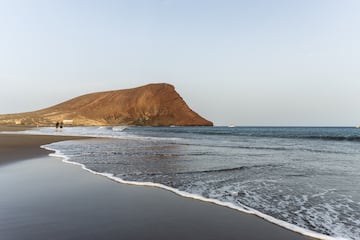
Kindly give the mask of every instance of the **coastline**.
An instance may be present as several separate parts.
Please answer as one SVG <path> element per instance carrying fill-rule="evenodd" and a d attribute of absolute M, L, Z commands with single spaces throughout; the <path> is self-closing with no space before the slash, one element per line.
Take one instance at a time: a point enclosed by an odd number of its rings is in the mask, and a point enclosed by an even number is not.
<path fill-rule="evenodd" d="M 14 134 L 8 133 L 4 134 L 0 132 L 0 165 L 8 164 L 13 162 L 18 161 L 29 159 L 36 157 L 47 156 L 51 151 L 46 150 L 39 147 L 42 145 L 65 140 L 84 139 L 84 137 L 61 136 L 41 135 Z"/>
<path fill-rule="evenodd" d="M 60 239 L 69 239 L 82 237 L 93 238 L 104 236 L 108 239 L 116 238 L 157 239 L 182 239 L 186 238 L 195 239 L 300 239 L 311 239 L 266 221 L 255 216 L 243 213 L 224 207 L 209 203 L 183 198 L 165 190 L 148 187 L 126 185 L 117 183 L 106 178 L 94 175 L 79 168 L 65 164 L 55 158 L 47 156 L 50 152 L 39 147 L 44 144 L 70 139 L 76 139 L 80 137 L 44 136 L 0 134 L 0 156 L 6 163 L 13 162 L 14 164 L 0 164 L 1 187 L 5 189 L 7 198 L 0 200 L 1 205 L 7 212 L 1 215 L 1 221 L 0 231 L 1 235 L 10 237 L 5 239 L 21 239 L 21 236 L 28 236 L 39 239 L 44 239 L 55 236 Z M 23 193 L 30 189 L 34 190 L 33 194 L 24 198 Z M 51 219 L 51 222 L 36 222 L 40 219 Z M 39 224 L 45 224 L 46 229 L 37 229 Z M 14 201 L 24 207 L 19 210 L 14 203 Z M 32 208 L 39 206 L 34 217 Z M 4 186 L 17 181 L 17 186 Z M 24 229 L 24 220 L 31 228 Z M 35 202 L 34 196 L 39 196 L 39 203 Z M 14 233 L 19 238 L 11 238 Z M 66 228 L 75 228 L 67 232 Z M 34 159 L 19 162 L 30 158 Z M 50 197 L 54 195 L 58 198 Z"/>

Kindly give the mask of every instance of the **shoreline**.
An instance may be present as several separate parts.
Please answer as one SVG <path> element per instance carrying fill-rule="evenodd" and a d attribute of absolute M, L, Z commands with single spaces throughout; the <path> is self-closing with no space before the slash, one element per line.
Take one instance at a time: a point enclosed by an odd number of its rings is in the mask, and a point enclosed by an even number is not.
<path fill-rule="evenodd" d="M 55 152 L 48 155 L 50 156 L 62 159 L 62 162 L 79 167 L 83 170 L 92 174 L 103 177 L 115 182 L 122 184 L 133 186 L 148 187 L 166 191 L 174 194 L 180 197 L 188 199 L 202 202 L 207 204 L 211 204 L 233 210 L 241 214 L 250 215 L 254 216 L 258 218 L 276 226 L 295 233 L 305 237 L 308 239 L 319 240 L 336 240 L 337 238 L 325 235 L 309 230 L 302 228 L 297 226 L 275 218 L 271 216 L 250 208 L 244 206 L 243 208 L 229 202 L 224 202 L 214 199 L 204 197 L 200 195 L 196 195 L 173 188 L 159 183 L 149 182 L 141 182 L 124 180 L 113 175 L 114 174 L 97 172 L 88 168 L 83 164 L 76 162 L 71 161 L 68 157 L 58 153 L 55 149 L 48 148 L 45 146 L 41 146 L 41 147 L 53 152 Z"/>
<path fill-rule="evenodd" d="M 50 151 L 39 147 L 43 145 L 66 140 L 84 139 L 86 137 L 64 136 L 40 135 L 21 134 L 15 133 L 17 134 L 1 133 L 0 131 L 0 167 L 5 164 L 10 164 L 16 161 L 20 161 L 37 157 L 45 156 L 49 156 Z"/>
<path fill-rule="evenodd" d="M 38 166 L 53 164 L 58 168 L 48 167 L 55 175 L 59 175 L 59 171 L 63 171 L 63 173 L 70 182 L 62 183 L 65 187 L 71 184 L 75 184 L 77 177 L 85 178 L 89 181 L 100 181 L 104 185 L 104 189 L 113 189 L 103 196 L 106 198 L 100 201 L 100 203 L 109 202 L 117 208 L 121 210 L 121 214 L 116 213 L 110 214 L 109 218 L 114 219 L 118 219 L 129 208 L 137 210 L 136 214 L 141 219 L 153 219 L 149 222 L 139 221 L 131 223 L 142 226 L 136 236 L 131 236 L 141 239 L 148 239 L 149 234 L 146 224 L 151 224 L 159 228 L 165 224 L 170 228 L 151 236 L 155 238 L 165 239 L 165 235 L 174 239 L 190 238 L 203 239 L 214 239 L 218 238 L 231 239 L 240 239 L 242 235 L 246 239 L 269 239 L 269 237 L 279 239 L 311 239 L 310 237 L 304 236 L 271 223 L 253 215 L 242 213 L 236 210 L 206 202 L 181 197 L 169 191 L 149 187 L 120 184 L 107 178 L 100 178 L 81 169 L 65 164 L 61 161 L 57 161 L 52 157 L 48 157 L 49 151 L 39 147 L 48 143 L 65 140 L 80 139 L 82 137 L 44 136 L 0 134 L 0 138 L 1 150 L 6 139 L 13 138 L 12 143 L 12 147 L 0 152 L 2 158 L 10 159 L 15 164 L 0 164 L 0 171 L 10 168 L 15 168 L 22 169 L 26 166 L 34 165 Z M 124 195 L 124 188 L 133 191 L 140 191 L 143 195 L 141 199 L 136 198 L 132 198 L 125 204 L 116 200 L 119 196 L 112 198 L 111 195 Z M 119 237 L 129 234 L 130 229 L 124 226 L 122 231 L 119 232 L 115 231 L 109 235 L 115 234 Z M 94 211 L 95 214 L 100 214 L 95 208 L 82 212 L 83 216 L 79 216 L 82 220 L 86 222 L 85 216 L 90 213 L 87 211 Z M 87 186 L 89 192 L 97 193 L 99 190 L 98 186 Z M 185 227 L 183 234 L 176 234 L 176 226 L 180 226 Z M 49 185 L 44 189 L 50 192 L 53 191 L 51 183 L 55 179 L 49 179 Z M 32 150 L 33 160 L 24 161 L 18 162 L 21 160 L 30 159 L 25 157 Z M 187 207 L 179 209 L 172 206 L 180 203 Z M 200 224 L 201 231 L 195 232 L 191 229 Z M 71 207 L 74 211 L 82 205 L 78 203 Z M 171 207 L 164 212 L 163 205 L 170 205 Z M 61 217 L 71 220 L 71 214 L 69 214 Z M 33 174 L 43 174 L 35 168 Z M 28 188 L 32 188 L 37 187 L 26 182 Z M 12 194 L 18 194 L 16 189 L 11 189 Z M 153 202 L 153 197 L 160 198 L 158 202 Z M 159 218 L 154 219 L 153 214 L 160 214 Z M 152 202 L 151 210 L 147 205 L 149 201 Z M 188 226 L 188 221 L 193 222 L 194 226 Z M 72 171 L 77 174 L 70 174 L 65 171 Z M 205 208 L 207 211 L 199 211 L 199 208 Z M 25 173 L 25 177 L 35 177 Z M 55 180 L 58 185 L 63 180 Z M 19 157 L 18 152 L 25 152 Z M 80 198 L 81 202 L 88 199 Z M 196 220 L 188 219 L 190 216 Z M 106 220 L 100 219 L 99 223 Z M 11 174 L 8 177 L 11 182 Z M 127 225 L 127 222 L 120 223 Z M 51 160 L 46 162 L 44 159 Z M 130 215 L 135 213 L 126 213 Z M 221 215 L 220 219 L 217 214 Z M 66 208 L 70 206 L 62 206 Z M 139 213 L 139 208 L 142 209 Z"/>

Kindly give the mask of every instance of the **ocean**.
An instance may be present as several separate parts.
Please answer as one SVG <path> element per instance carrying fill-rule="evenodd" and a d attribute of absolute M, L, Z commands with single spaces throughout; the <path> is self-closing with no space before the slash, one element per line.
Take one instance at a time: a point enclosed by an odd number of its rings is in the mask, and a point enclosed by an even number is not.
<path fill-rule="evenodd" d="M 91 136 L 99 138 L 53 143 L 43 147 L 57 151 L 54 155 L 63 157 L 66 162 L 80 165 L 89 171 L 106 176 L 120 182 L 165 188 L 181 195 L 230 207 L 243 212 L 254 214 L 274 223 L 309 236 L 325 239 L 360 239 L 360 129 L 337 127 L 172 127 L 120 127 L 66 127 L 60 132 L 55 132 L 55 128 L 40 128 L 27 131 L 27 133 Z"/>

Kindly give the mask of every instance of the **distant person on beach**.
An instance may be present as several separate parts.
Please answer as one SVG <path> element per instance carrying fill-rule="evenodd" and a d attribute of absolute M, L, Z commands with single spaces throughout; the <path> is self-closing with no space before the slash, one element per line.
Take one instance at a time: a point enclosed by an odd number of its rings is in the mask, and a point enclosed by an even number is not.
<path fill-rule="evenodd" d="M 56 122 L 56 131 L 58 131 L 60 123 L 58 122 Z"/>

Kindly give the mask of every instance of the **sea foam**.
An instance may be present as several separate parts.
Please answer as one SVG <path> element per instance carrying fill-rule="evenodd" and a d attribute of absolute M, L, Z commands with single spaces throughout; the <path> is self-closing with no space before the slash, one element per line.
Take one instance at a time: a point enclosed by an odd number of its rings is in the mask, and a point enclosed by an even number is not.
<path fill-rule="evenodd" d="M 55 152 L 48 155 L 50 156 L 60 158 L 61 158 L 64 163 L 70 164 L 81 167 L 84 170 L 92 174 L 102 176 L 119 183 L 124 184 L 139 186 L 152 187 L 163 189 L 174 193 L 180 196 L 201 201 L 215 204 L 221 206 L 236 210 L 243 213 L 255 215 L 267 221 L 303 235 L 323 240 L 346 240 L 345 238 L 328 236 L 309 230 L 302 228 L 297 226 L 275 218 L 258 211 L 245 206 L 241 207 L 232 203 L 228 202 L 223 202 L 216 199 L 206 198 L 197 194 L 193 194 L 170 187 L 162 184 L 150 182 L 146 182 L 128 181 L 115 176 L 111 173 L 102 172 L 97 172 L 88 168 L 83 164 L 76 162 L 70 160 L 71 158 L 63 154 L 59 150 L 51 148 L 46 145 L 40 147 Z"/>
<path fill-rule="evenodd" d="M 324 141 L 324 138 L 298 138 L 293 136 L 295 131 L 324 132 L 334 134 L 338 131 L 341 136 L 358 134 L 350 129 L 289 129 L 289 137 L 284 137 L 287 129 L 281 128 L 280 137 L 272 138 L 270 136 L 262 137 L 262 131 L 271 131 L 271 136 L 276 135 L 271 128 L 190 128 L 158 128 L 114 127 L 107 126 L 103 127 L 67 127 L 56 133 L 55 128 L 38 128 L 17 133 L 25 134 L 96 137 L 99 141 L 94 140 L 74 141 L 71 146 L 54 144 L 43 147 L 56 152 L 50 156 L 61 157 L 64 162 L 80 166 L 83 169 L 94 174 L 103 176 L 120 183 L 161 188 L 175 193 L 181 196 L 215 204 L 234 209 L 247 214 L 252 214 L 288 229 L 318 239 L 358 239 L 359 232 L 356 226 L 360 226 L 357 210 L 360 203 L 354 197 L 354 204 L 347 204 L 352 195 L 357 197 L 356 193 L 345 196 L 344 200 L 338 198 L 337 191 L 330 184 L 320 185 L 313 191 L 303 185 L 314 180 L 314 169 L 319 177 L 336 176 L 331 166 L 333 163 L 340 175 L 343 170 L 350 176 L 356 177 L 359 171 L 357 167 L 351 167 L 351 161 L 355 162 L 360 153 L 357 141 Z M 169 160 L 175 160 L 174 168 L 170 174 L 176 174 L 180 182 L 169 184 L 165 181 L 158 181 L 156 167 L 144 173 L 155 177 L 143 177 L 133 167 L 134 157 L 145 159 L 152 157 L 159 157 L 159 163 L 164 163 Z M 206 182 L 199 182 L 190 187 L 186 185 L 179 186 L 182 180 L 191 173 L 195 176 L 186 180 L 190 182 L 200 176 L 206 176 Z M 287 188 L 289 180 L 296 184 L 292 193 L 278 184 L 285 180 Z M 241 182 L 220 182 L 233 176 L 241 177 Z M 310 201 L 315 198 L 321 198 L 321 207 L 320 212 L 317 205 Z M 278 176 L 284 180 L 277 178 L 271 188 L 266 184 L 274 179 L 268 176 Z M 177 167 L 188 163 L 187 169 L 178 171 Z M 283 169 L 289 165 L 295 170 L 288 172 Z M 347 160 L 349 164 L 339 164 L 338 159 Z M 115 166 L 119 163 L 117 171 L 106 168 Z M 129 151 L 125 145 L 133 141 Z M 133 177 L 125 176 L 129 173 L 135 173 Z M 113 148 L 107 148 L 108 143 L 113 144 Z M 130 140 L 121 142 L 110 139 Z M 292 153 L 295 159 L 287 159 Z M 319 161 L 313 161 L 314 157 L 320 157 Z M 341 209 L 337 208 L 339 204 L 345 204 Z M 93 162 L 101 167 L 94 168 Z M 346 190 L 340 185 L 341 193 Z M 297 204 L 295 211 L 291 204 Z M 127 162 L 117 162 L 125 158 Z M 189 160 L 185 163 L 176 160 Z M 99 142 L 106 145 L 98 147 Z M 71 147 L 81 145 L 75 150 Z M 123 165 L 128 168 L 124 173 Z M 240 162 L 231 162 L 235 158 Z M 347 221 L 338 222 L 340 218 Z M 213 183 L 222 185 L 216 187 Z M 255 130 L 260 132 L 252 134 Z"/>

